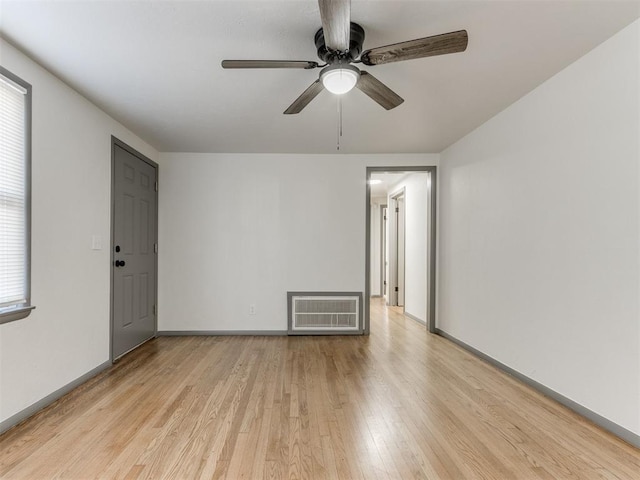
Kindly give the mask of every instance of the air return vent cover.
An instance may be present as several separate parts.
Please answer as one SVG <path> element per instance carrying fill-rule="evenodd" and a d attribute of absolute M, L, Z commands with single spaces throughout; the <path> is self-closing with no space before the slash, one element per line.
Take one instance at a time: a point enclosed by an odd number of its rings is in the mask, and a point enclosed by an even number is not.
<path fill-rule="evenodd" d="M 289 335 L 336 334 L 355 334 L 362 333 L 362 293 L 356 292 L 288 292 L 288 331 Z"/>

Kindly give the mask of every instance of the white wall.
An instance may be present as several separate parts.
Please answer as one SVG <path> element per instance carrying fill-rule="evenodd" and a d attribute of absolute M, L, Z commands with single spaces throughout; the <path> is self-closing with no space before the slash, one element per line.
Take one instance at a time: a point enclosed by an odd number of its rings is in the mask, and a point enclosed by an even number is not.
<path fill-rule="evenodd" d="M 365 244 L 366 166 L 435 165 L 439 155 L 325 155 L 209 154 L 165 153 L 160 155 L 159 290 L 159 329 L 167 331 L 202 330 L 269 330 L 284 331 L 287 327 L 286 292 L 291 290 L 312 291 L 364 291 L 365 275 Z M 250 304 L 256 305 L 256 315 L 249 315 Z"/>
<path fill-rule="evenodd" d="M 32 303 L 37 307 L 27 319 L 0 325 L 0 422 L 10 417 L 109 360 L 110 244 L 110 197 L 111 135 L 115 135 L 152 159 L 157 158 L 157 152 L 103 112 L 1 39 L 0 48 L 3 66 L 33 86 L 32 222 Z M 103 250 L 91 250 L 91 235 L 102 236 Z"/>
<path fill-rule="evenodd" d="M 389 188 L 390 197 L 405 188 L 405 282 L 404 309 L 406 313 L 426 323 L 428 316 L 428 273 L 427 255 L 429 246 L 428 239 L 428 227 L 430 219 L 430 173 L 413 173 L 404 177 L 397 183 Z M 387 204 L 392 204 L 389 197 Z"/>
<path fill-rule="evenodd" d="M 438 327 L 512 368 L 631 431 L 640 434 L 640 107 L 639 94 L 640 24 L 638 20 L 442 153 L 440 175 L 439 276 Z"/>
<path fill-rule="evenodd" d="M 381 250 L 382 246 L 381 227 L 381 211 L 382 205 L 386 205 L 387 200 L 386 197 L 372 197 L 370 210 L 371 216 L 371 244 L 370 275 L 370 292 L 372 296 L 382 296 L 381 271 Z"/>

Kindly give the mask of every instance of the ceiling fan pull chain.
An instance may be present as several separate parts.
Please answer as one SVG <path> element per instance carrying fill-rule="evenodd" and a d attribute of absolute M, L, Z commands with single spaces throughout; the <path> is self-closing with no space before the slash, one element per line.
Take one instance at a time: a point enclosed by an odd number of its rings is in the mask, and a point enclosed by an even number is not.
<path fill-rule="evenodd" d="M 341 96 L 338 97 L 339 111 L 339 136 L 342 137 L 343 133 L 343 114 L 342 107 Z"/>
<path fill-rule="evenodd" d="M 342 135 L 342 113 L 341 96 L 337 95 L 337 105 L 338 121 L 337 142 L 337 149 L 339 152 L 340 148 L 340 138 Z"/>

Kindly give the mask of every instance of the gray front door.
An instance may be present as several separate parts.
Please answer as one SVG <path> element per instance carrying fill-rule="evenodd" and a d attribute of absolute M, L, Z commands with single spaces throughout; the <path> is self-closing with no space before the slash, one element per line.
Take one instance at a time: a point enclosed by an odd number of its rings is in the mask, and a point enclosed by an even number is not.
<path fill-rule="evenodd" d="M 112 360 L 118 358 L 156 335 L 156 252 L 157 196 L 156 192 L 157 166 L 114 138 L 113 143 L 113 196 L 112 279 Z"/>

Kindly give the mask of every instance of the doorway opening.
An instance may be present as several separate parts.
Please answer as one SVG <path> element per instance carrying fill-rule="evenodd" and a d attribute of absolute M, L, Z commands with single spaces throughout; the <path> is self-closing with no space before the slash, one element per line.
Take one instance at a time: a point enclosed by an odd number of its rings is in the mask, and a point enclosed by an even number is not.
<path fill-rule="evenodd" d="M 436 166 L 416 166 L 412 167 L 368 167 L 366 174 L 366 249 L 364 323 L 364 334 L 370 334 L 370 298 L 381 297 L 386 305 L 397 308 L 407 316 L 425 325 L 431 333 L 435 333 L 435 280 L 436 210 Z"/>

